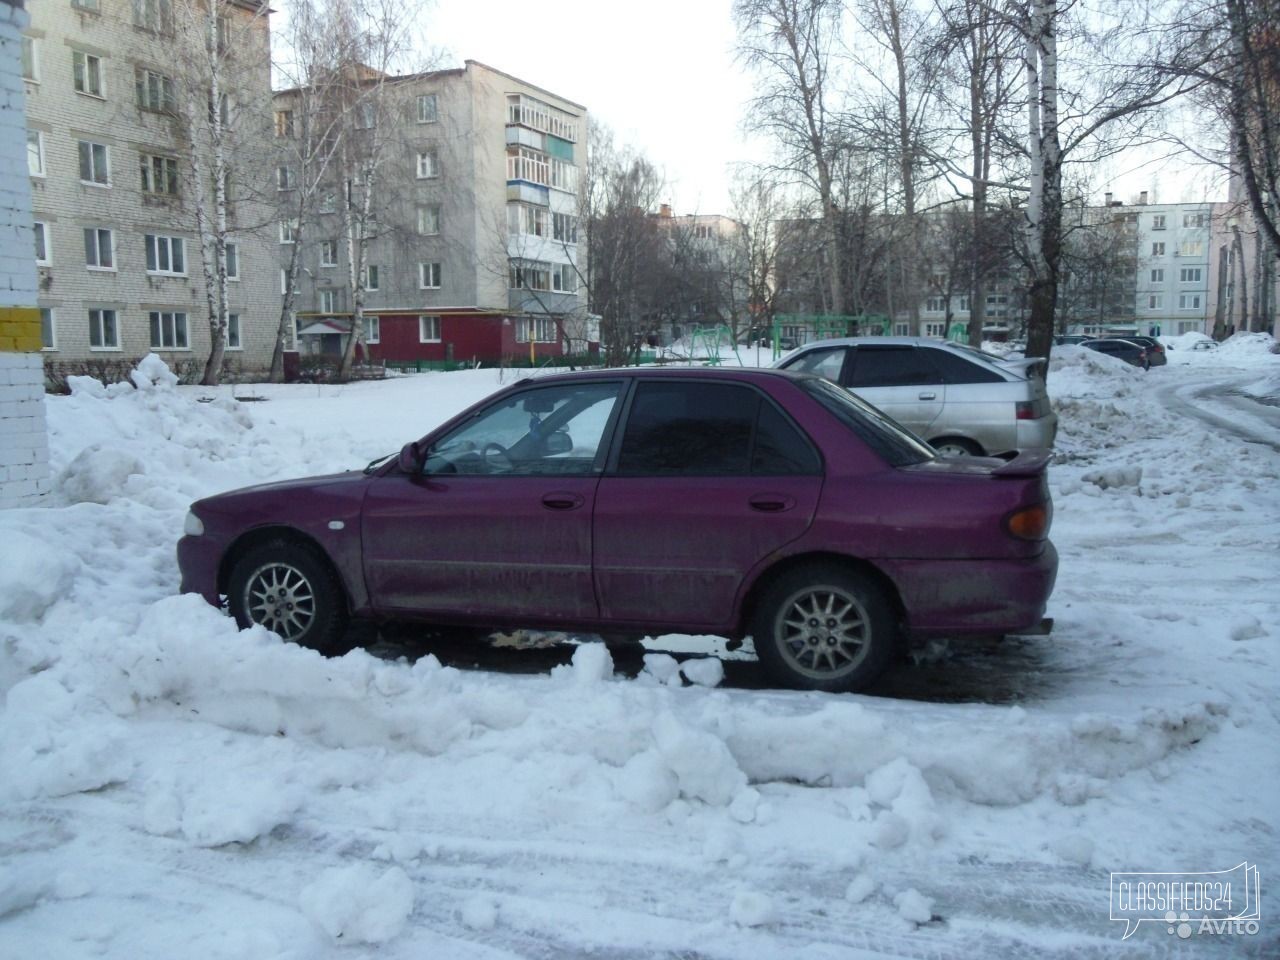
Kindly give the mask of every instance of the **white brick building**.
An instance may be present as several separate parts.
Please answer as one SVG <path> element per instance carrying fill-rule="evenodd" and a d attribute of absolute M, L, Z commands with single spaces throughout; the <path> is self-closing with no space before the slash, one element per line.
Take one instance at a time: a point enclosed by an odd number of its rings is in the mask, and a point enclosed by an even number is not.
<path fill-rule="evenodd" d="M 31 222 L 31 194 L 23 166 L 23 127 L 22 32 L 29 22 L 27 13 L 13 0 L 0 0 L 0 508 L 34 503 L 49 490 L 48 442 L 44 410 L 42 365 L 40 361 L 39 319 L 36 310 L 36 273 L 30 254 L 33 238 Z"/>

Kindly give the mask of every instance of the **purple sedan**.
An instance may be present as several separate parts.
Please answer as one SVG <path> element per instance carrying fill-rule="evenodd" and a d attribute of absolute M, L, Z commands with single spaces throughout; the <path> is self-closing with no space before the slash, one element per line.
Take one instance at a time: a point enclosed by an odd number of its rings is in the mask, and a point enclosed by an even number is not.
<path fill-rule="evenodd" d="M 356 472 L 264 485 L 214 496 L 193 504 L 178 551 L 183 589 L 227 605 L 241 627 L 258 622 L 291 641 L 323 649 L 340 641 L 349 618 L 422 619 L 442 624 L 579 630 L 605 633 L 751 635 L 760 662 L 780 685 L 831 691 L 862 689 L 884 670 L 902 639 L 1016 632 L 1039 623 L 1056 577 L 1057 553 L 1047 538 L 1052 515 L 1044 451 L 1026 450 L 1012 460 L 938 457 L 929 446 L 859 399 L 814 375 L 746 369 L 620 369 L 535 378 L 503 389 L 387 459 Z"/>

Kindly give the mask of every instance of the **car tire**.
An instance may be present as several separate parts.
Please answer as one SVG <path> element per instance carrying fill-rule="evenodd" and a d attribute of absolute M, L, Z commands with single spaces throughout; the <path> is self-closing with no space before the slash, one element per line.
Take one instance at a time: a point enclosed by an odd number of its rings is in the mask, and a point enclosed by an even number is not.
<path fill-rule="evenodd" d="M 303 543 L 286 539 L 275 539 L 252 548 L 235 561 L 228 582 L 228 599 L 231 612 L 241 629 L 257 623 L 278 634 L 283 639 L 327 654 L 345 652 L 342 642 L 348 618 L 344 589 L 338 576 L 328 561 L 318 550 Z"/>
<path fill-rule="evenodd" d="M 862 690 L 876 680 L 890 663 L 896 644 L 895 616 L 881 585 L 868 575 L 831 565 L 806 565 L 783 574 L 765 588 L 756 607 L 752 627 L 755 650 L 762 667 L 777 684 L 800 689 L 836 692 Z"/>
<path fill-rule="evenodd" d="M 930 444 L 940 456 L 981 456 L 985 453 L 980 446 L 974 442 L 964 438 L 946 437 L 931 441 Z"/>

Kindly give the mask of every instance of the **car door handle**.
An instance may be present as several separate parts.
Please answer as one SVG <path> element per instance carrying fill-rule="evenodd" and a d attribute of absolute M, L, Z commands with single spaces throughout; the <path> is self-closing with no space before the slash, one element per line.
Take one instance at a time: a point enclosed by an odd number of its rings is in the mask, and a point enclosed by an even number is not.
<path fill-rule="evenodd" d="M 795 499 L 783 495 L 770 493 L 754 495 L 749 500 L 749 505 L 755 510 L 768 513 L 781 512 L 792 508 L 795 504 Z"/>
<path fill-rule="evenodd" d="M 570 510 L 582 507 L 585 498 L 576 494 L 565 492 L 554 492 L 546 494 L 542 497 L 542 504 L 549 509 L 558 510 Z"/>
<path fill-rule="evenodd" d="M 923 400 L 934 400 L 936 397 L 936 393 L 932 392 L 923 392 L 918 395 L 918 399 Z"/>

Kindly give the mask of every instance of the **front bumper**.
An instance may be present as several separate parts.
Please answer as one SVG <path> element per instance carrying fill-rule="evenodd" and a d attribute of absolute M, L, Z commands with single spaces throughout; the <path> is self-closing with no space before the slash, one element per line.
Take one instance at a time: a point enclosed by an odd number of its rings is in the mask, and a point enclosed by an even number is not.
<path fill-rule="evenodd" d="M 177 543 L 177 559 L 181 575 L 180 593 L 198 593 L 214 606 L 220 606 L 220 600 L 217 581 L 220 552 L 219 546 L 211 537 L 205 536 L 184 536 Z"/>

